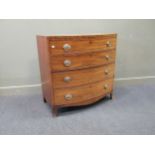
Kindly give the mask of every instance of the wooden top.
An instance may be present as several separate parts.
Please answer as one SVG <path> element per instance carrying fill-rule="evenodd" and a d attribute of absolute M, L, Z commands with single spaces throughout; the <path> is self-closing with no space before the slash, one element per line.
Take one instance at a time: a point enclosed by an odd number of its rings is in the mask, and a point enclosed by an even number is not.
<path fill-rule="evenodd" d="M 52 41 L 53 40 L 59 41 L 60 39 L 60 41 L 63 40 L 71 40 L 69 39 L 74 40 L 78 40 L 93 39 L 97 39 L 112 38 L 116 38 L 117 36 L 117 34 L 115 33 L 113 34 L 96 34 L 92 35 L 94 34 L 90 35 L 63 35 L 65 36 L 59 35 L 47 36 L 43 36 L 41 37 L 46 37 L 48 39 Z"/>

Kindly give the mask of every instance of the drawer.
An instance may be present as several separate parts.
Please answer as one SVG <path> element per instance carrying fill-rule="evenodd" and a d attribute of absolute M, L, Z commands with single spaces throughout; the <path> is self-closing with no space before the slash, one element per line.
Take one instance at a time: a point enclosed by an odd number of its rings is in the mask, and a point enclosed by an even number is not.
<path fill-rule="evenodd" d="M 86 102 L 91 99 L 93 99 L 97 97 L 103 96 L 111 92 L 112 90 L 113 83 L 113 79 L 107 79 L 109 80 L 102 81 L 95 83 L 87 85 L 76 87 L 68 88 L 54 89 L 54 96 L 55 104 L 58 105 L 62 105 L 69 104 L 71 105 L 78 104 L 78 103 L 86 101 Z"/>
<path fill-rule="evenodd" d="M 51 64 L 52 72 L 65 71 L 69 70 L 82 69 L 92 67 L 99 66 L 115 62 L 115 51 L 111 51 L 107 52 L 93 52 L 88 54 L 76 55 L 60 56 L 56 56 L 51 58 Z"/>
<path fill-rule="evenodd" d="M 109 78 L 113 78 L 114 76 L 114 64 L 109 64 L 109 65 L 92 68 L 79 70 L 78 70 L 62 72 L 53 73 L 52 75 L 53 81 L 53 87 L 56 88 L 70 87 L 83 85 L 85 84 L 89 84 L 95 82 L 104 80 Z"/>
<path fill-rule="evenodd" d="M 79 40 L 71 41 L 73 40 L 61 41 L 50 41 L 49 44 L 49 48 L 52 55 L 57 55 L 68 54 L 72 54 L 76 53 L 80 54 L 85 53 L 92 51 L 111 50 L 116 48 L 116 38 L 107 38 L 105 39 L 98 39 L 92 40 L 90 39 L 78 41 Z"/>

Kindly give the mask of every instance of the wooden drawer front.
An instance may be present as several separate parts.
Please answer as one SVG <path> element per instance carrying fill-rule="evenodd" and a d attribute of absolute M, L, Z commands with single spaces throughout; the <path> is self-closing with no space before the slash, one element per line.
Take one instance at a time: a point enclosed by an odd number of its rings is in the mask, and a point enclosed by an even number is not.
<path fill-rule="evenodd" d="M 111 92 L 112 90 L 113 83 L 113 79 L 109 79 L 109 80 L 102 81 L 95 83 L 78 87 L 56 89 L 54 90 L 55 104 L 57 105 L 70 104 L 74 105 L 74 104 L 78 103 L 92 99 L 97 98 L 95 97 L 103 96 Z"/>
<path fill-rule="evenodd" d="M 51 64 L 52 72 L 63 71 L 79 69 L 92 67 L 97 66 L 103 65 L 116 62 L 115 61 L 115 51 L 112 51 L 108 52 L 93 52 L 88 54 L 78 55 L 62 56 L 52 57 Z"/>
<path fill-rule="evenodd" d="M 53 86 L 54 88 L 58 88 L 69 87 L 78 86 L 95 82 L 104 80 L 109 78 L 113 78 L 114 76 L 114 64 L 109 64 L 111 65 L 102 66 L 94 68 L 85 69 L 81 70 L 68 71 L 64 72 L 53 73 L 52 78 L 53 76 Z"/>
<path fill-rule="evenodd" d="M 90 40 L 74 41 L 69 41 L 71 40 L 65 41 L 50 41 L 49 45 L 50 47 L 49 46 L 50 51 L 52 54 L 53 55 L 58 55 L 74 53 L 86 53 L 92 51 L 96 51 L 111 50 L 116 48 L 116 38 L 105 38 L 107 39 L 97 40 Z"/>

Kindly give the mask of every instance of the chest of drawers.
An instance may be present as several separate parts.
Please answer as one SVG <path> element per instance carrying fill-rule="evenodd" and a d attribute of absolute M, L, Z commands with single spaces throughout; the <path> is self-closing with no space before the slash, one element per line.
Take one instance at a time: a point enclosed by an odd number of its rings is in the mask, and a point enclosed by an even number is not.
<path fill-rule="evenodd" d="M 108 34 L 104 35 L 94 35 L 72 36 L 37 36 L 37 41 L 41 74 L 42 88 L 44 102 L 48 102 L 52 107 L 53 113 L 57 114 L 58 109 L 63 107 L 78 106 L 90 104 L 94 103 L 104 97 L 109 95 L 110 98 L 112 98 L 113 86 L 115 65 L 116 45 L 116 34 Z"/>

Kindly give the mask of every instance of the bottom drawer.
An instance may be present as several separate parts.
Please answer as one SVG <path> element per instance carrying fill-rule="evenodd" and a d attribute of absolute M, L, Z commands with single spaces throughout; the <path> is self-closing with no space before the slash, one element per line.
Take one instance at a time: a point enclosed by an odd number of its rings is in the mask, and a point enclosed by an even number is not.
<path fill-rule="evenodd" d="M 112 92 L 113 83 L 113 79 L 107 79 L 109 80 L 102 81 L 87 85 L 85 85 L 77 87 L 68 88 L 54 89 L 55 104 L 58 105 L 66 105 L 64 104 L 72 105 L 80 103 L 83 103 L 85 101 L 89 101 L 87 100 L 93 99 L 100 96 L 103 96 L 111 92 Z"/>

